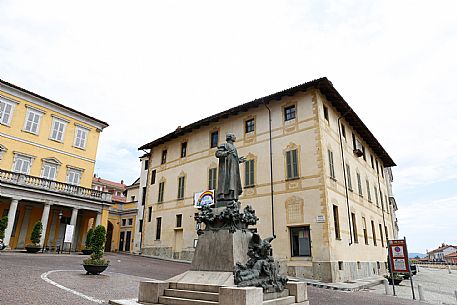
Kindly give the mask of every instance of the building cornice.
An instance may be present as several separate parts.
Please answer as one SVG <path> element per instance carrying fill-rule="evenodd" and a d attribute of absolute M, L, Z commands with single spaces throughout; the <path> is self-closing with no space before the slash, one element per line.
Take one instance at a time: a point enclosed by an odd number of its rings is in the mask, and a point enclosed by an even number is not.
<path fill-rule="evenodd" d="M 381 159 L 385 167 L 389 167 L 396 166 L 396 164 L 367 127 L 326 77 L 323 77 L 285 90 L 269 95 L 235 107 L 208 117 L 178 129 L 162 137 L 141 146 L 137 150 L 151 149 L 179 137 L 191 132 L 191 131 L 238 114 L 261 105 L 280 100 L 286 96 L 292 96 L 299 92 L 303 92 L 312 89 L 318 89 L 340 114 L 345 114 L 345 120 L 371 148 L 376 155 Z"/>

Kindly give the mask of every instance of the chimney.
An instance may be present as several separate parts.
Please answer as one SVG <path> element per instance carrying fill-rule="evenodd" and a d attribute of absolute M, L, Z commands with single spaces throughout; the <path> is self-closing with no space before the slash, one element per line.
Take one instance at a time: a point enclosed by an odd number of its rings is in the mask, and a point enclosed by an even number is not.
<path fill-rule="evenodd" d="M 121 180 L 121 184 L 124 184 L 124 180 Z"/>

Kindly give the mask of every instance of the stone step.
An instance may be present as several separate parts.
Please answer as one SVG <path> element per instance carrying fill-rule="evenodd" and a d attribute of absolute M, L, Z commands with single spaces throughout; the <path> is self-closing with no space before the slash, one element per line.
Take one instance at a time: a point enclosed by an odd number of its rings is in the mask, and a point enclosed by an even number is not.
<path fill-rule="evenodd" d="M 212 292 L 196 291 L 189 290 L 171 289 L 165 289 L 164 294 L 166 296 L 189 299 L 197 300 L 201 300 L 218 302 L 219 298 L 219 294 L 217 293 Z"/>
<path fill-rule="evenodd" d="M 286 296 L 288 297 L 283 297 L 275 299 L 269 300 L 263 302 L 263 305 L 288 305 L 295 304 L 295 296 Z"/>
<path fill-rule="evenodd" d="M 169 288 L 171 289 L 188 290 L 193 291 L 206 292 L 219 293 L 219 288 L 222 286 L 216 285 L 206 284 L 202 284 L 182 283 L 176 283 L 170 282 L 169 284 Z"/>
<path fill-rule="evenodd" d="M 159 299 L 159 303 L 165 305 L 216 305 L 220 304 L 218 302 L 202 300 L 197 300 L 191 299 L 181 298 L 166 296 L 160 296 Z"/>

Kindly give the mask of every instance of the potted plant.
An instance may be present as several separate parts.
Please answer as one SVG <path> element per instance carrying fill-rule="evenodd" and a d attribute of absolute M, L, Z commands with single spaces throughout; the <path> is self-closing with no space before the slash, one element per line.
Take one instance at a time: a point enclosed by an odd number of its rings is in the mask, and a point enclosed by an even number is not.
<path fill-rule="evenodd" d="M 42 221 L 39 221 L 35 223 L 35 224 L 31 234 L 31 244 L 26 245 L 26 251 L 29 253 L 36 253 L 41 249 L 40 242 L 40 238 L 41 240 L 43 226 L 41 222 Z"/>
<path fill-rule="evenodd" d="M 109 260 L 105 260 L 103 257 L 105 240 L 106 240 L 106 229 L 102 225 L 98 225 L 94 230 L 92 239 L 91 246 L 93 252 L 90 257 L 90 258 L 83 260 L 83 266 L 86 271 L 86 274 L 91 274 L 96 275 L 101 273 L 107 268 L 109 264 Z"/>
<path fill-rule="evenodd" d="M 2 250 L 7 246 L 3 243 L 4 235 L 8 222 L 8 218 L 9 217 L 5 216 L 4 217 L 0 219 L 0 250 Z"/>
<path fill-rule="evenodd" d="M 92 228 L 91 227 L 88 231 L 86 236 L 85 247 L 82 251 L 84 255 L 89 255 L 93 253 L 92 246 L 92 242 L 94 233 L 94 229 Z"/>

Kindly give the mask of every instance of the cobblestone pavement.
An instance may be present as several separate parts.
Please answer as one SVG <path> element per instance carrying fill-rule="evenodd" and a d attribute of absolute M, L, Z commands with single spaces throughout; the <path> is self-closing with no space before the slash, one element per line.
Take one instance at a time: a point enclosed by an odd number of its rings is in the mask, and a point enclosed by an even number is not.
<path fill-rule="evenodd" d="M 438 269 L 419 267 L 419 272 L 413 278 L 413 283 L 414 285 L 416 298 L 419 299 L 418 286 L 420 284 L 423 288 L 425 301 L 434 304 L 457 304 L 455 293 L 457 289 L 457 270 L 452 270 L 450 275 L 447 269 Z M 412 299 L 412 294 L 410 280 L 405 280 L 401 282 L 400 286 L 396 286 L 396 293 L 398 297 Z M 385 289 L 383 285 L 379 285 L 372 288 L 371 291 L 380 294 L 385 294 Z M 392 293 L 392 286 L 389 286 L 390 295 Z"/>
<path fill-rule="evenodd" d="M 100 276 L 86 276 L 81 265 L 84 255 L 62 255 L 40 254 L 33 255 L 24 253 L 0 252 L 0 305 L 57 305 L 76 304 L 86 305 L 103 304 L 111 299 L 136 298 L 138 289 L 138 283 L 146 278 L 163 280 L 187 270 L 191 265 L 128 255 L 109 254 L 105 255 L 111 262 L 110 267 Z M 404 305 L 421 304 L 409 300 L 365 292 L 344 292 L 312 287 L 308 287 L 310 304 L 315 305 Z M 47 281 L 42 278 L 43 274 Z"/>

